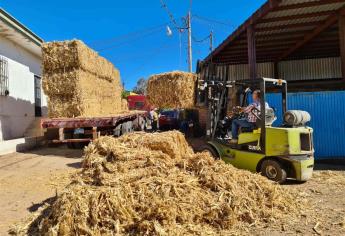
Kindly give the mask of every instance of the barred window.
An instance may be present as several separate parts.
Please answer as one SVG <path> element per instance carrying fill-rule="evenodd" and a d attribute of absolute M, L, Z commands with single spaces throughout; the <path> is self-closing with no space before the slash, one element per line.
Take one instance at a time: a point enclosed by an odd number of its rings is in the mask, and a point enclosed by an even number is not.
<path fill-rule="evenodd" d="M 8 96 L 9 94 L 9 80 L 8 65 L 8 61 L 6 57 L 0 56 L 0 96 Z"/>

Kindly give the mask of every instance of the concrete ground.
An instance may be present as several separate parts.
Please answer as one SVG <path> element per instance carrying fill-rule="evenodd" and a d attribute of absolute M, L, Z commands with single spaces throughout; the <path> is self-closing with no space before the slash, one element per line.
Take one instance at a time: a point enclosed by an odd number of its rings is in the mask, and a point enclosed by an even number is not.
<path fill-rule="evenodd" d="M 69 176 L 77 171 L 81 166 L 81 161 L 82 151 L 69 149 L 60 147 L 61 148 L 43 148 L 24 153 L 16 153 L 0 157 L 0 235 L 7 235 L 10 226 L 28 217 L 41 206 L 49 201 L 69 183 Z M 282 187 L 289 189 L 295 189 L 304 193 L 309 202 L 313 207 L 313 211 L 305 210 L 306 218 L 302 220 L 299 224 L 290 225 L 288 221 L 283 228 L 279 226 L 252 233 L 258 235 L 345 235 L 345 166 L 336 166 L 318 165 L 313 179 L 303 184 L 296 183 L 292 181 Z"/>

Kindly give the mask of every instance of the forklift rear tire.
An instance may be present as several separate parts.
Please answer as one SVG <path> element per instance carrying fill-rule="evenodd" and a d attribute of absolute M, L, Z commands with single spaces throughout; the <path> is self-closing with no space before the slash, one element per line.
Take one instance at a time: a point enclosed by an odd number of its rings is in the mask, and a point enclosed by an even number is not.
<path fill-rule="evenodd" d="M 282 164 L 277 161 L 270 159 L 262 162 L 261 169 L 261 174 L 271 180 L 276 182 L 280 184 L 284 183 L 286 181 L 287 175 L 286 171 L 282 165 Z"/>
<path fill-rule="evenodd" d="M 217 151 L 212 147 L 208 145 L 203 146 L 200 150 L 202 150 L 199 152 L 208 152 L 214 159 L 219 160 L 220 158 L 220 157 Z"/>

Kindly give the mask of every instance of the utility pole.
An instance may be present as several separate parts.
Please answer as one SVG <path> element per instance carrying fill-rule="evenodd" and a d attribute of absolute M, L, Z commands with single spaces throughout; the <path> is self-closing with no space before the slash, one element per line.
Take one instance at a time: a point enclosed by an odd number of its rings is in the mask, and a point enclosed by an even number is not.
<path fill-rule="evenodd" d="M 189 72 L 192 72 L 193 68 L 192 67 L 192 36 L 191 19 L 191 11 L 189 11 L 188 14 L 187 18 L 188 30 L 188 58 Z"/>
<path fill-rule="evenodd" d="M 211 31 L 210 34 L 210 52 L 214 51 L 213 50 L 213 31 Z"/>

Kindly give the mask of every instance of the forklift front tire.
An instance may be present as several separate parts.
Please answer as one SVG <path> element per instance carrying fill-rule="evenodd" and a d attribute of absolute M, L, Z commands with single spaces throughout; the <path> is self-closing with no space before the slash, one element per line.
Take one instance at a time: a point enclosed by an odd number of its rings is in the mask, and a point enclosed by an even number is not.
<path fill-rule="evenodd" d="M 261 174 L 271 180 L 276 182 L 280 184 L 284 183 L 286 181 L 287 175 L 286 171 L 282 165 L 282 164 L 277 161 L 270 159 L 263 161 L 261 167 Z"/>
<path fill-rule="evenodd" d="M 214 159 L 219 160 L 220 158 L 220 157 L 218 153 L 212 146 L 206 145 L 202 147 L 200 152 L 208 152 Z"/>

